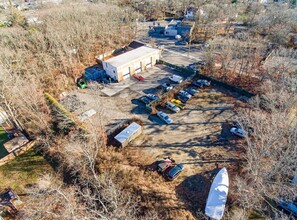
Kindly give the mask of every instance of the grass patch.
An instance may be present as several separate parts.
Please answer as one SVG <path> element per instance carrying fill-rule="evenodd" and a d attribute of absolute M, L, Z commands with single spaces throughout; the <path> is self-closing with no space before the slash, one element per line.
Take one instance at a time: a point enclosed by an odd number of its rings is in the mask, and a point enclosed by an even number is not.
<path fill-rule="evenodd" d="M 3 127 L 0 126 L 0 159 L 7 155 L 8 153 L 6 149 L 4 148 L 3 144 L 9 140 L 9 139 L 7 135 L 7 134 L 3 128 Z"/>
<path fill-rule="evenodd" d="M 36 152 L 35 148 L 31 148 L 30 150 L 19 156 L 15 158 L 15 159 L 0 167 L 0 191 L 7 187 L 11 187 L 19 194 L 25 192 L 25 187 L 35 183 L 42 174 L 51 172 L 52 170 L 51 166 L 47 162 L 43 157 L 43 156 Z"/>

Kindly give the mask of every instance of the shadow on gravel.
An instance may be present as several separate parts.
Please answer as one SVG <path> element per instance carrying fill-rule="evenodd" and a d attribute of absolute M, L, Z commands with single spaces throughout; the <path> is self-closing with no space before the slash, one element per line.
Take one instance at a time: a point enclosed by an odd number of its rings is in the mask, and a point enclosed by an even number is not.
<path fill-rule="evenodd" d="M 214 169 L 214 170 L 201 173 L 187 177 L 185 180 L 176 187 L 176 192 L 177 196 L 184 204 L 186 209 L 187 209 L 192 212 L 192 214 L 198 218 L 199 219 L 204 219 L 200 212 L 204 213 L 204 211 L 207 199 L 211 184 L 212 179 L 218 171 L 218 169 Z"/>

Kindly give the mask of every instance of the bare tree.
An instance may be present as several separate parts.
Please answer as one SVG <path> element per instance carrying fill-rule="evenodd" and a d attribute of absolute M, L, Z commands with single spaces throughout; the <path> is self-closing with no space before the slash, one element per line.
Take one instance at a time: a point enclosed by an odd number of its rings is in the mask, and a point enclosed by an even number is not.
<path fill-rule="evenodd" d="M 237 202 L 245 209 L 252 209 L 256 210 L 263 215 L 272 217 L 279 215 L 279 211 L 275 207 L 274 203 L 279 201 L 282 197 L 293 200 L 296 196 L 296 186 L 292 184 L 292 178 L 294 177 L 297 164 L 297 153 L 296 149 L 297 143 L 297 124 L 292 122 L 290 114 L 292 108 L 296 108 L 297 100 L 296 95 L 289 94 L 283 89 L 276 90 L 274 85 L 270 85 L 266 84 L 265 86 L 271 88 L 266 92 L 266 96 L 270 101 L 264 104 L 269 105 L 270 113 L 261 110 L 260 105 L 260 99 L 253 100 L 253 106 L 259 106 L 254 109 L 243 110 L 239 115 L 238 120 L 245 130 L 250 130 L 251 134 L 247 141 L 245 157 L 246 161 L 243 166 L 241 174 L 237 177 L 236 185 L 238 196 Z"/>

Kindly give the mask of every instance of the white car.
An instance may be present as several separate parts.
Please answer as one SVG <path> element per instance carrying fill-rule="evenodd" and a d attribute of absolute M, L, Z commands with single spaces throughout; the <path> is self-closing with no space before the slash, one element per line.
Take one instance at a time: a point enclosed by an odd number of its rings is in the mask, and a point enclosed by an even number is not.
<path fill-rule="evenodd" d="M 169 77 L 170 80 L 176 83 L 181 83 L 183 80 L 183 78 L 177 75 L 173 75 Z"/>
<path fill-rule="evenodd" d="M 174 104 L 170 102 L 166 102 L 166 107 L 172 111 L 176 113 L 180 111 L 180 108 L 175 105 Z"/>
<path fill-rule="evenodd" d="M 167 114 L 161 111 L 159 111 L 158 113 L 157 111 L 157 116 L 163 121 L 167 124 L 171 124 L 173 121 Z"/>
<path fill-rule="evenodd" d="M 231 133 L 238 136 L 242 138 L 246 138 L 248 135 L 248 133 L 242 129 L 240 128 L 232 127 L 230 130 Z"/>
<path fill-rule="evenodd" d="M 178 94 L 179 95 L 186 97 L 188 99 L 189 99 L 193 96 L 192 95 L 185 91 L 184 90 L 180 90 Z"/>
<path fill-rule="evenodd" d="M 197 80 L 197 83 L 202 85 L 203 86 L 210 86 L 210 82 L 206 80 Z"/>

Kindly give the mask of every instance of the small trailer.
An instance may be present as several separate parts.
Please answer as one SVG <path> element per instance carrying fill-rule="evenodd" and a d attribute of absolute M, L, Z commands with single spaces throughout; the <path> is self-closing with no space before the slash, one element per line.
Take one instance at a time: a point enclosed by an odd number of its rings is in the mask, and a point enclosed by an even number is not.
<path fill-rule="evenodd" d="M 118 134 L 118 135 L 115 136 L 115 141 L 116 139 L 118 143 L 119 141 L 120 146 L 123 147 L 127 146 L 128 144 L 142 133 L 142 127 L 138 124 L 135 122 L 132 123 Z"/>

